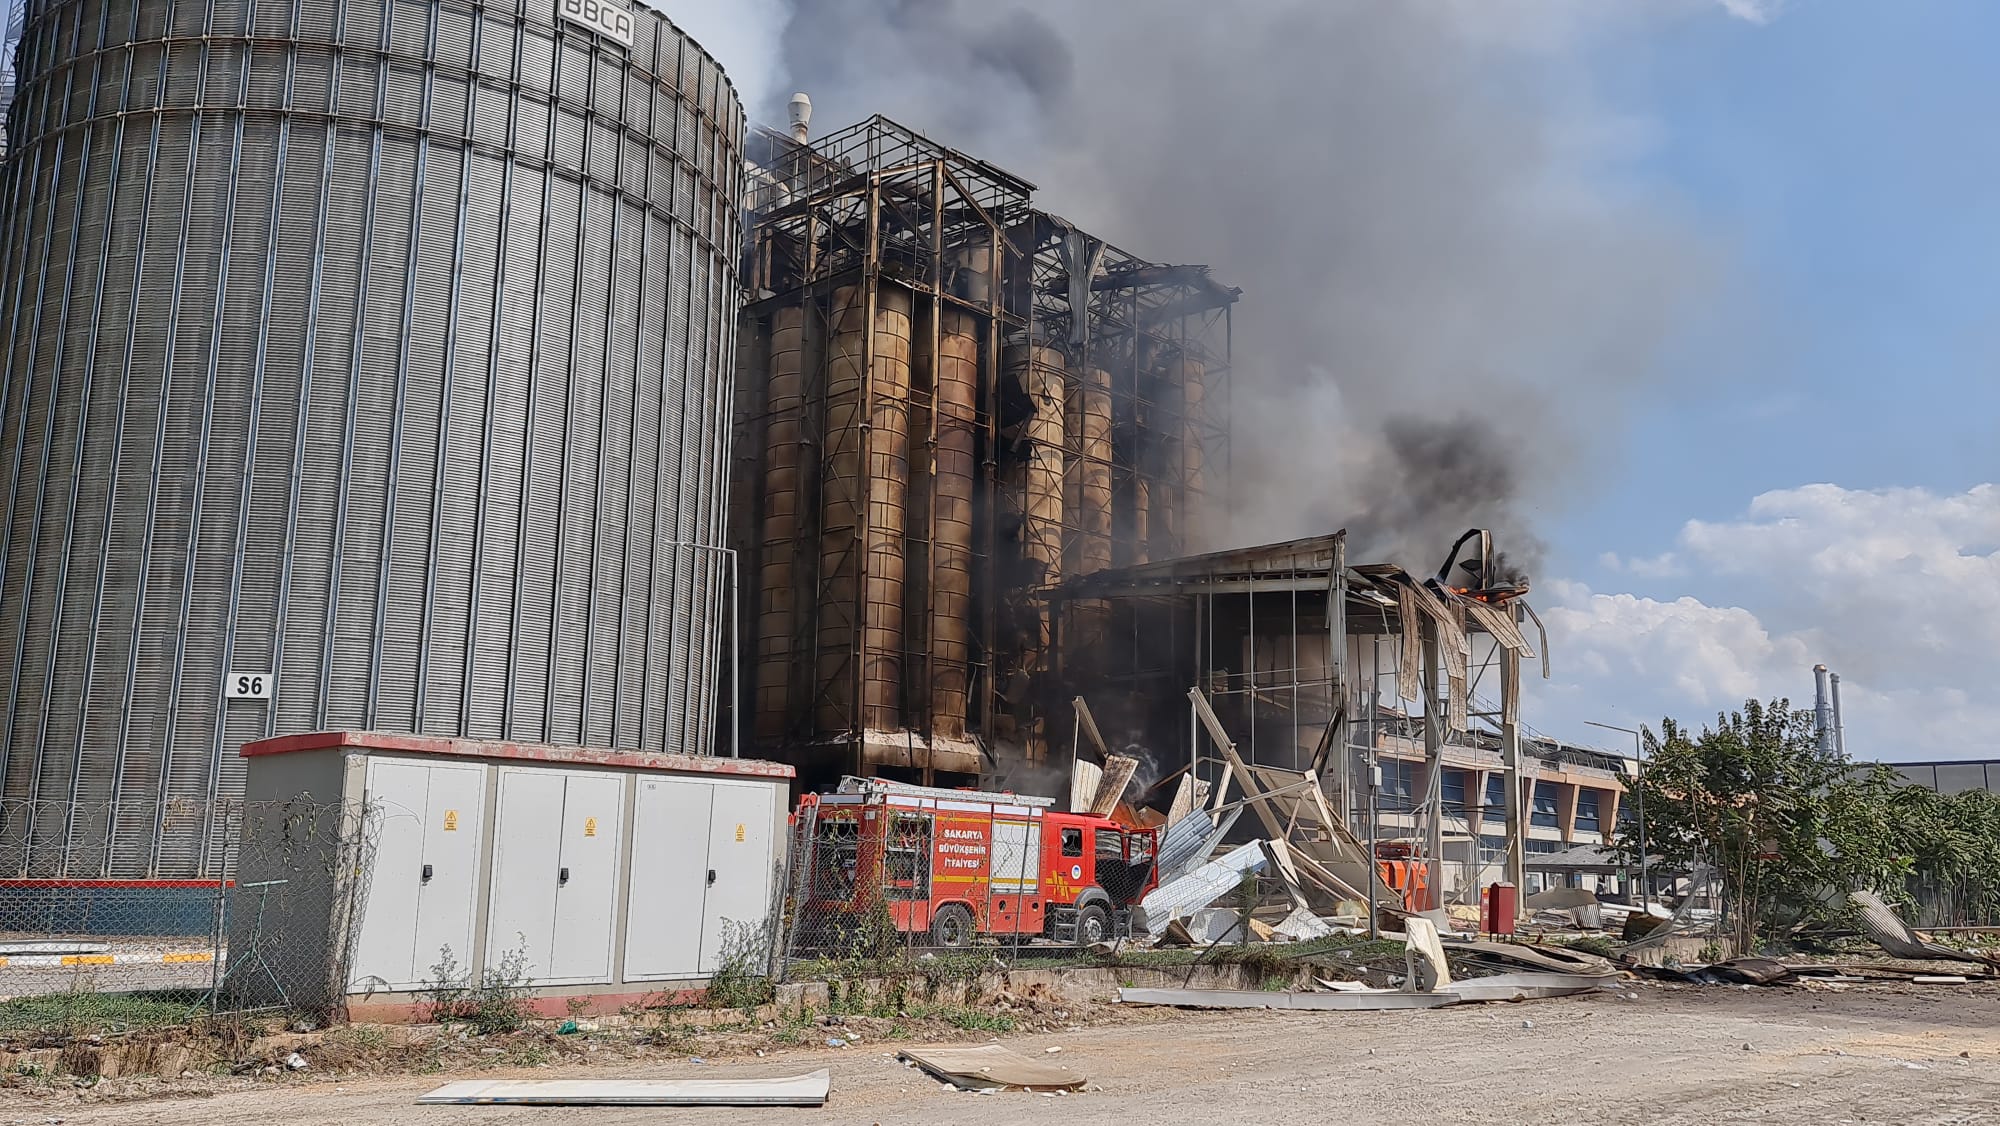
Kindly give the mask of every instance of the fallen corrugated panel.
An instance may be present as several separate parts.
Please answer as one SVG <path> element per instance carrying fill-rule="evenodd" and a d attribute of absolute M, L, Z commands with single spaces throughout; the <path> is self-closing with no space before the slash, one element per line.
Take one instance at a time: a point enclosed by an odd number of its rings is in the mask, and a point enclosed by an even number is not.
<path fill-rule="evenodd" d="M 1213 857 L 1236 824 L 1244 810 L 1239 806 L 1221 814 L 1219 821 L 1210 811 L 1197 810 L 1163 835 L 1158 866 L 1160 884 L 1164 884 L 1191 873 Z"/>
<path fill-rule="evenodd" d="M 1782 963 L 1772 959 L 1757 957 L 1742 957 L 1713 965 L 1708 968 L 1724 980 L 1742 984 L 1767 985 L 1786 981 L 1794 976 L 1792 971 Z"/>
<path fill-rule="evenodd" d="M 1587 975 L 1529 972 L 1459 980 L 1452 983 L 1448 992 L 1466 1002 L 1512 1001 L 1556 997 L 1589 992 L 1612 984 L 1619 980 L 1616 974 Z"/>
<path fill-rule="evenodd" d="M 1157 866 L 1162 884 L 1191 872 L 1207 855 L 1206 842 L 1215 824 L 1205 809 L 1196 809 L 1169 825 L 1160 838 Z"/>
<path fill-rule="evenodd" d="M 1006 1087 L 1047 1090 L 1078 1089 L 1086 1083 L 1088 1077 L 1065 1067 L 1023 1056 L 996 1044 L 988 1044 L 975 1047 L 928 1047 L 902 1050 L 897 1058 L 909 1061 L 941 1080 L 966 1089 Z"/>
<path fill-rule="evenodd" d="M 1202 945 L 1217 943 L 1241 943 L 1246 941 L 1242 912 L 1235 907 L 1198 908 L 1182 920 L 1191 943 Z"/>
<path fill-rule="evenodd" d="M 419 1104 L 560 1106 L 654 1106 L 677 1107 L 716 1106 L 824 1106 L 831 1091 L 830 1070 L 823 1069 L 805 1075 L 777 1078 L 650 1080 L 477 1080 L 449 1083 L 416 1099 Z"/>
<path fill-rule="evenodd" d="M 1245 875 L 1262 870 L 1268 860 L 1260 843 L 1253 840 L 1177 879 L 1156 888 L 1143 899 L 1134 912 L 1133 926 L 1150 934 L 1160 933 L 1167 924 L 1213 902 L 1237 888 Z"/>
<path fill-rule="evenodd" d="M 1656 927 L 1620 948 L 1621 954 L 1664 946 L 1668 937 L 1683 928 L 1692 916 L 1695 895 L 1691 891 L 1674 909 L 1666 924 Z M 1706 886 L 1709 876 L 1709 869 L 1704 865 L 1698 863 L 1694 866 L 1688 882 L 1690 889 L 1698 889 Z M 1648 904 L 1645 914 L 1652 915 L 1652 905 Z"/>
<path fill-rule="evenodd" d="M 1616 972 L 1609 960 L 1594 954 L 1557 947 L 1510 943 L 1482 939 L 1449 941 L 1444 944 L 1445 952 L 1484 961 L 1517 964 L 1536 971 L 1580 974 L 1594 976 Z"/>
<path fill-rule="evenodd" d="M 1594 891 L 1582 888 L 1559 887 L 1546 890 L 1527 897 L 1522 903 L 1522 907 L 1528 910 L 1557 909 L 1571 909 L 1582 906 L 1599 904 L 1600 900 Z"/>
<path fill-rule="evenodd" d="M 1257 1009 L 1367 1011 L 1434 1008 L 1458 1002 L 1457 995 L 1450 993 L 1418 993 L 1393 990 L 1350 990 L 1308 993 L 1247 990 L 1120 988 L 1117 999 L 1120 1003 L 1204 1009 Z"/>
<path fill-rule="evenodd" d="M 1925 940 L 1906 924 L 1898 914 L 1874 893 L 1862 891 L 1850 892 L 1850 900 L 1857 907 L 1862 927 L 1881 948 L 1895 957 L 1910 959 L 1940 959 L 1990 965 L 2000 965 L 2000 961 L 1984 956 L 1957 950 Z"/>
<path fill-rule="evenodd" d="M 1307 909 L 1299 908 L 1294 910 L 1283 920 L 1272 928 L 1277 937 L 1301 942 L 1329 936 L 1334 933 L 1335 927 Z"/>

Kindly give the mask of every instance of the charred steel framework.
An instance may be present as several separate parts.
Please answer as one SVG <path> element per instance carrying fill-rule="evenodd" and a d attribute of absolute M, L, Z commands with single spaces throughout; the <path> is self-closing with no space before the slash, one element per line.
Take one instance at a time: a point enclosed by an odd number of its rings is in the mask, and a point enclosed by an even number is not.
<path fill-rule="evenodd" d="M 1517 881 L 1522 869 L 1524 788 L 1518 716 L 1521 660 L 1534 655 L 1515 623 L 1514 608 L 1429 589 L 1392 565 L 1348 565 L 1344 533 L 1139 565 L 1071 579 L 1054 592 L 1059 604 L 1109 603 L 1108 625 L 1101 637 L 1080 643 L 1067 632 L 1056 639 L 1070 683 L 1085 696 L 1107 741 L 1152 749 L 1165 770 L 1184 763 L 1212 782 L 1221 768 L 1219 756 L 1205 755 L 1194 717 L 1160 706 L 1195 685 L 1205 693 L 1246 763 L 1300 771 L 1317 768 L 1358 835 L 1371 837 L 1366 815 L 1376 732 L 1371 715 L 1381 684 L 1381 653 L 1392 663 L 1393 695 L 1418 706 L 1413 714 L 1426 754 L 1425 793 L 1418 803 L 1424 854 L 1442 865 L 1446 812 L 1442 798 L 1443 748 L 1475 718 L 1491 722 L 1498 734 L 1503 768 L 1512 780 L 1506 806 L 1507 868 Z M 1343 753 L 1337 770 L 1313 761 L 1322 737 L 1337 715 L 1343 717 L 1333 743 Z M 1495 706 L 1474 710 L 1480 684 L 1488 675 L 1497 679 Z M 1068 631 L 1074 614 L 1058 614 Z"/>
<path fill-rule="evenodd" d="M 736 701 L 764 754 L 823 757 L 828 772 L 895 772 L 917 781 L 987 770 L 995 741 L 1044 756 L 1046 716 L 1068 698 L 1052 678 L 1049 588 L 1063 577 L 1184 552 L 1199 542 L 1195 521 L 1226 478 L 1230 308 L 1238 292 L 1214 283 L 1203 266 L 1155 266 L 1031 207 L 1034 185 L 878 116 L 806 146 L 761 129 L 751 139 L 753 225 L 746 252 L 732 511 L 747 593 L 741 629 L 750 638 Z"/>

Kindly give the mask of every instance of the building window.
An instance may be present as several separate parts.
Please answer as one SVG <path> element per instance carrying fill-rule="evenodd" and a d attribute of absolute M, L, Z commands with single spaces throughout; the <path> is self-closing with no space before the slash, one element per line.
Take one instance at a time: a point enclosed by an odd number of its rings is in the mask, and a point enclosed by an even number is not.
<path fill-rule="evenodd" d="M 1557 783 L 1538 782 L 1535 786 L 1532 802 L 1531 822 L 1536 827 L 1558 828 L 1557 809 Z"/>
<path fill-rule="evenodd" d="M 1406 812 L 1413 808 L 1413 796 L 1415 788 L 1415 763 L 1405 760 L 1387 760 L 1380 763 L 1382 777 L 1381 804 L 1385 810 Z"/>
<path fill-rule="evenodd" d="M 1597 832 L 1601 831 L 1600 814 L 1600 791 L 1588 788 L 1579 789 L 1576 812 L 1575 829 L 1581 832 Z"/>
<path fill-rule="evenodd" d="M 1442 799 L 1446 809 L 1452 813 L 1462 815 L 1466 812 L 1468 771 L 1449 769 L 1444 771 L 1441 781 Z"/>
<path fill-rule="evenodd" d="M 1505 779 L 1503 773 L 1493 772 L 1486 775 L 1484 806 L 1489 813 L 1504 816 L 1507 804 Z"/>

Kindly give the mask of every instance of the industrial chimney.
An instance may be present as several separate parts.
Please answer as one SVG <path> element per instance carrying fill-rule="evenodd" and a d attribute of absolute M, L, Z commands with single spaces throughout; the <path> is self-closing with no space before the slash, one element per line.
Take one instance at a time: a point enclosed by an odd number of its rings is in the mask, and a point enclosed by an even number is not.
<path fill-rule="evenodd" d="M 1820 753 L 1830 756 L 1836 753 L 1837 747 L 1836 725 L 1830 688 L 1830 675 L 1827 665 L 1817 663 L 1813 668 L 1815 680 L 1815 727 Z"/>
<path fill-rule="evenodd" d="M 812 110 L 810 98 L 803 91 L 793 94 L 788 103 L 790 130 L 793 139 L 800 144 L 807 143 L 809 136 L 809 126 Z"/>
<path fill-rule="evenodd" d="M 1844 724 L 1842 720 L 1840 693 L 1840 677 L 1838 673 L 1831 673 L 1829 677 L 1830 683 L 1830 692 L 1831 714 L 1836 752 L 1842 759 L 1846 757 L 1844 738 Z"/>

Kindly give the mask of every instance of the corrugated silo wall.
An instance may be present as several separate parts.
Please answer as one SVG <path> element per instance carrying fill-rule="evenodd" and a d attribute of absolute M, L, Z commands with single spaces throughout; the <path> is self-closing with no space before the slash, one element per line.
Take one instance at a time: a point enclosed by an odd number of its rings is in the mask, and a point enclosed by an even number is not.
<path fill-rule="evenodd" d="M 239 744 L 276 733 L 349 727 L 708 753 L 727 570 L 720 549 L 744 126 L 740 105 L 716 63 L 653 11 L 631 8 L 628 45 L 557 16 L 557 0 L 49 0 L 31 9 L 0 197 L 4 426 L 0 426 L 0 681 L 7 815 L 0 837 L 34 874 L 178 876 L 219 870 L 222 834 L 187 811 L 239 791 Z M 271 700 L 225 698 L 240 674 L 271 674 Z M 118 801 L 109 855 L 103 829 L 82 827 Z M 73 797 L 93 813 L 54 812 Z"/>

